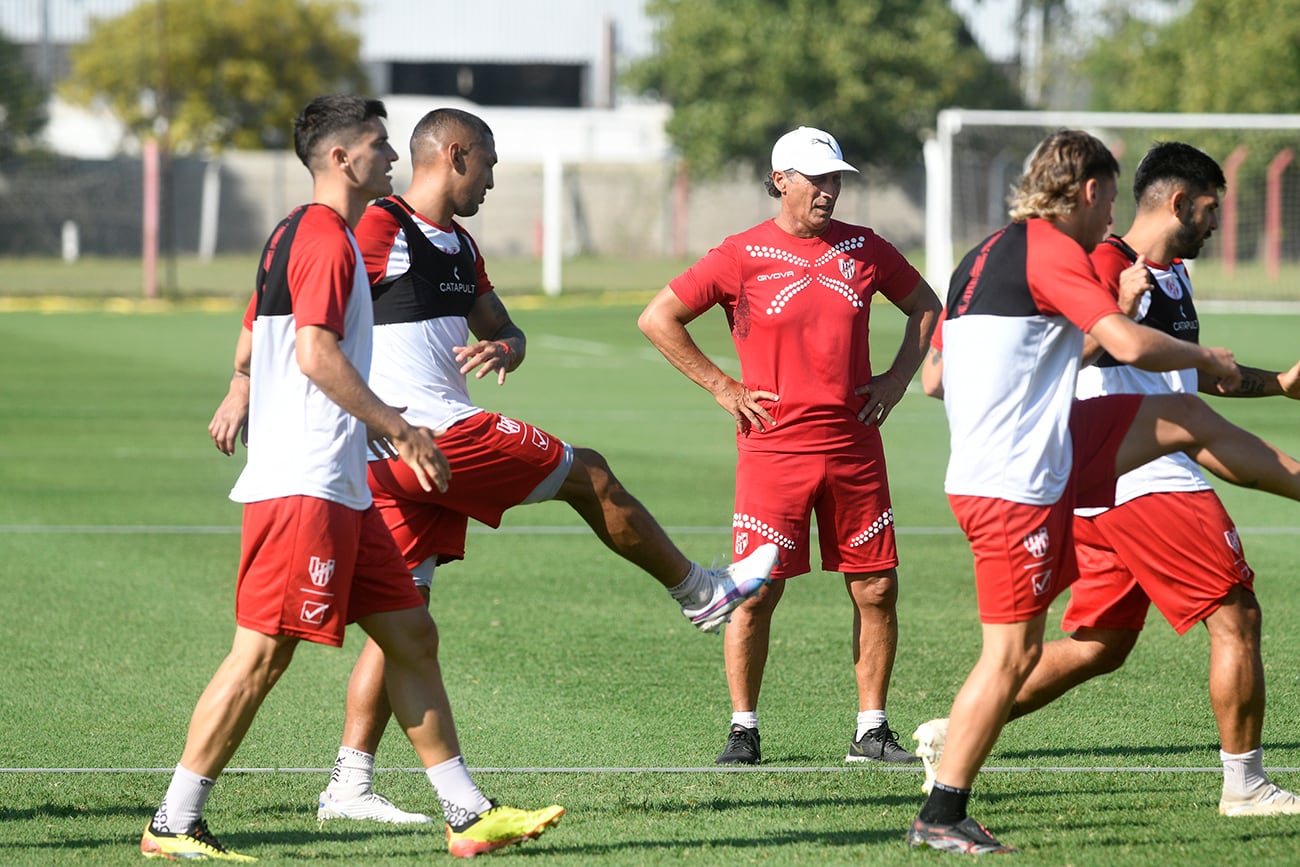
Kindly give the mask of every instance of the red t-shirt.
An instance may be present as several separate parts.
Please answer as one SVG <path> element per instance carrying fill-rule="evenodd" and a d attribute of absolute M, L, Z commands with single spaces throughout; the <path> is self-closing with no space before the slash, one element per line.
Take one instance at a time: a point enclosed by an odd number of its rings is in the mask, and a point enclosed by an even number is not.
<path fill-rule="evenodd" d="M 866 400 L 853 392 L 873 378 L 868 339 L 872 296 L 878 292 L 894 303 L 903 300 L 916 288 L 922 277 L 892 245 L 868 228 L 832 221 L 825 232 L 811 239 L 793 237 L 770 220 L 728 238 L 670 283 L 671 290 L 696 314 L 716 304 L 725 310 L 741 365 L 741 380 L 748 389 L 775 392 L 781 400 L 763 404 L 778 424 L 737 439 L 739 449 L 778 452 L 826 452 L 878 442 L 878 429 L 856 419 Z"/>

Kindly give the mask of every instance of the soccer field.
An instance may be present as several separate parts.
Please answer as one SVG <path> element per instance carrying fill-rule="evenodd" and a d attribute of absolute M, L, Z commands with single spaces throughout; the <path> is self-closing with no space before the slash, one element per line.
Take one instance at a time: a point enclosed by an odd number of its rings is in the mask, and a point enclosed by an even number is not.
<path fill-rule="evenodd" d="M 220 455 L 206 436 L 207 421 L 226 388 L 238 312 L 0 314 L 0 582 L 6 598 L 0 616 L 0 865 L 138 863 L 138 839 L 180 754 L 189 712 L 230 643 L 239 508 L 225 497 L 243 462 Z M 777 616 L 761 709 L 764 764 L 754 769 L 719 769 L 711 763 L 725 740 L 729 711 L 719 638 L 697 634 L 654 581 L 605 550 L 564 505 L 544 504 L 513 510 L 500 531 L 473 530 L 465 561 L 438 570 L 431 605 L 441 631 L 443 667 L 467 760 L 487 796 L 518 805 L 564 804 L 567 817 L 540 840 L 487 857 L 513 863 L 571 865 L 908 864 L 947 856 L 906 850 L 903 833 L 922 802 L 920 770 L 844 765 L 856 708 L 849 639 L 852 611 L 839 576 L 817 572 L 795 580 Z M 1181 639 L 1156 614 L 1126 667 L 1007 727 L 977 784 L 971 813 L 1020 851 L 1016 864 L 1097 865 L 1300 863 L 1300 817 L 1228 820 L 1217 815 L 1219 748 L 1206 692 L 1207 640 L 1199 627 Z M 635 328 L 637 306 L 516 305 L 515 318 L 530 336 L 528 360 L 504 385 L 477 384 L 480 402 L 599 451 L 691 557 L 707 562 L 728 557 L 734 449 L 729 416 L 660 358 Z M 303 644 L 209 802 L 207 817 L 224 843 L 272 863 L 409 864 L 449 861 L 440 825 L 410 830 L 361 823 L 316 825 L 314 807 L 339 743 L 345 685 L 362 637 L 355 633 L 342 651 Z M 917 724 L 945 712 L 980 649 L 970 559 L 941 494 L 947 442 L 942 406 L 916 391 L 884 427 L 901 548 L 900 645 L 888 713 L 904 744 Z M 1300 580 L 1296 575 L 1300 504 L 1220 486 L 1258 576 L 1269 701 L 1264 737 L 1266 767 L 1287 788 L 1300 787 Z M 1300 315 L 1210 314 L 1202 318 L 1204 341 L 1233 347 L 1242 363 L 1273 368 L 1294 363 Z M 406 808 L 437 812 L 410 745 L 392 730 L 378 755 L 380 789 Z M 1216 408 L 1294 454 L 1300 453 L 1300 403 L 1216 400 Z M 723 320 L 710 313 L 692 328 L 704 348 L 736 372 Z M 872 341 L 883 366 L 897 345 L 901 316 L 878 307 Z"/>

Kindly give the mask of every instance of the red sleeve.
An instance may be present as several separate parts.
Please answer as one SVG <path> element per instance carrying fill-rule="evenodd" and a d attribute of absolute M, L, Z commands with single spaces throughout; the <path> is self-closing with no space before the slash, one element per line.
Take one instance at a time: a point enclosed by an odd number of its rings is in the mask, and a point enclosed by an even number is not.
<path fill-rule="evenodd" d="M 474 253 L 477 285 L 478 289 L 477 294 L 482 295 L 495 289 L 486 272 L 485 263 L 479 246 L 476 241 L 465 228 L 457 223 L 453 223 L 454 227 L 467 238 Z"/>
<path fill-rule="evenodd" d="M 248 329 L 252 330 L 257 310 L 257 293 L 255 290 L 251 295 L 243 317 L 243 326 Z"/>
<path fill-rule="evenodd" d="M 679 299 L 694 313 L 698 315 L 713 306 L 734 298 L 741 284 L 742 277 L 738 261 L 730 245 L 725 242 L 711 250 L 702 258 L 680 275 L 669 282 L 669 287 Z"/>
<path fill-rule="evenodd" d="M 889 242 L 876 234 L 875 247 L 869 260 L 875 263 L 877 290 L 892 302 L 902 301 L 913 292 L 922 278 L 920 274 L 902 254 Z"/>
<path fill-rule="evenodd" d="M 1026 274 L 1031 294 L 1040 311 L 1047 316 L 1062 315 L 1086 333 L 1103 317 L 1113 314 L 1122 314 L 1114 298 L 1102 286 L 1088 255 L 1078 243 L 1043 219 L 1029 220 L 1029 240 L 1026 267 Z"/>
<path fill-rule="evenodd" d="M 373 205 L 366 208 L 355 231 L 356 238 L 364 260 L 369 283 L 373 285 L 379 282 L 387 273 L 389 256 L 395 239 L 401 228 L 395 217 L 383 208 Z"/>
<path fill-rule="evenodd" d="M 343 338 L 345 311 L 353 288 L 357 265 L 356 253 L 345 224 L 335 212 L 327 208 L 312 208 L 304 218 L 295 236 L 288 263 L 287 271 L 296 328 L 314 325 L 327 328 Z"/>
<path fill-rule="evenodd" d="M 1113 297 L 1118 298 L 1119 294 L 1119 282 L 1120 274 L 1131 265 L 1127 254 L 1112 244 L 1104 242 L 1096 247 L 1090 257 L 1093 266 L 1103 287 L 1107 289 Z"/>

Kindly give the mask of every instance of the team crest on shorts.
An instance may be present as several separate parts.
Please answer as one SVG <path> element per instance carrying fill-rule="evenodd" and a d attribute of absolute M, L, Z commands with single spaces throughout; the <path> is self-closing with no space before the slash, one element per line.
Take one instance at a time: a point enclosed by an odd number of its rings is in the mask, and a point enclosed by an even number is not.
<path fill-rule="evenodd" d="M 1049 532 L 1045 526 L 1040 528 L 1025 536 L 1022 543 L 1031 556 L 1040 559 L 1047 556 L 1050 546 Z"/>
<path fill-rule="evenodd" d="M 749 541 L 749 537 L 747 532 L 742 532 L 735 535 L 734 544 L 734 552 L 738 557 L 743 556 L 748 547 Z"/>
<path fill-rule="evenodd" d="M 1224 532 L 1225 541 L 1233 552 L 1239 557 L 1242 555 L 1242 548 L 1239 536 L 1235 527 Z"/>
<path fill-rule="evenodd" d="M 336 563 L 334 559 L 324 560 L 316 555 L 310 558 L 308 573 L 312 584 L 318 587 L 328 586 L 334 574 Z"/>
<path fill-rule="evenodd" d="M 509 435 L 518 435 L 522 429 L 521 423 L 513 419 L 504 416 L 500 416 L 497 421 L 496 426 L 499 432 Z"/>

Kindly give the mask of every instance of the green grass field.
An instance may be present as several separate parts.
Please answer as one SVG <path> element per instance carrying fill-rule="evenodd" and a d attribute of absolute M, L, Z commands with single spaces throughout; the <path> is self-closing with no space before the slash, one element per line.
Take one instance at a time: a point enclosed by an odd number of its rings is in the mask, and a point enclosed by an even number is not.
<path fill-rule="evenodd" d="M 243 462 L 217 453 L 205 426 L 226 385 L 239 314 L 191 312 L 0 314 L 0 619 L 0 865 L 138 863 L 138 837 L 177 762 L 192 704 L 230 644 L 239 509 L 225 497 Z M 488 796 L 518 804 L 564 803 L 570 813 L 537 842 L 489 856 L 507 863 L 574 865 L 892 864 L 945 863 L 946 856 L 907 851 L 902 834 L 921 803 L 919 771 L 842 765 L 857 708 L 849 654 L 850 606 L 838 576 L 816 572 L 795 581 L 777 618 L 762 705 L 764 764 L 758 770 L 714 771 L 730 714 L 718 638 L 696 634 L 656 583 L 604 550 L 564 506 L 545 504 L 514 510 L 501 530 L 471 533 L 467 560 L 438 571 L 431 605 L 441 630 L 443 667 L 468 761 Z M 977 786 L 971 812 L 1021 851 L 1017 864 L 1096 865 L 1300 863 L 1300 817 L 1232 821 L 1218 816 L 1217 740 L 1205 688 L 1207 641 L 1201 628 L 1180 639 L 1156 616 L 1127 667 L 1008 727 Z M 530 336 L 529 361 L 503 387 L 479 386 L 481 401 L 600 451 L 692 557 L 706 561 L 728 556 L 734 446 L 727 416 L 655 354 L 634 327 L 638 306 L 568 304 L 519 304 L 515 317 Z M 225 843 L 272 863 L 411 864 L 448 861 L 440 827 L 401 831 L 363 824 L 315 826 L 314 806 L 341 734 L 345 680 L 361 644 L 354 634 L 343 651 L 303 645 L 231 765 L 223 778 L 206 813 Z M 980 647 L 969 558 L 942 496 L 947 433 L 940 404 L 917 394 L 902 404 L 885 428 L 901 547 L 900 652 L 888 711 L 905 743 L 916 724 L 945 712 Z M 1269 684 L 1265 763 L 1284 786 L 1300 787 L 1300 587 L 1294 554 L 1300 506 L 1231 488 L 1221 492 L 1243 532 L 1265 614 L 1263 647 Z M 1215 315 L 1203 318 L 1205 341 L 1233 346 L 1243 363 L 1273 367 L 1292 364 L 1300 316 Z M 380 788 L 407 808 L 435 809 L 411 747 L 394 731 L 379 752 Z M 1293 453 L 1300 453 L 1300 405 L 1277 401 L 1217 401 L 1219 409 Z M 732 357 L 721 319 L 709 315 L 693 329 L 708 352 Z M 880 307 L 873 334 L 882 361 L 896 345 L 900 317 Z"/>

